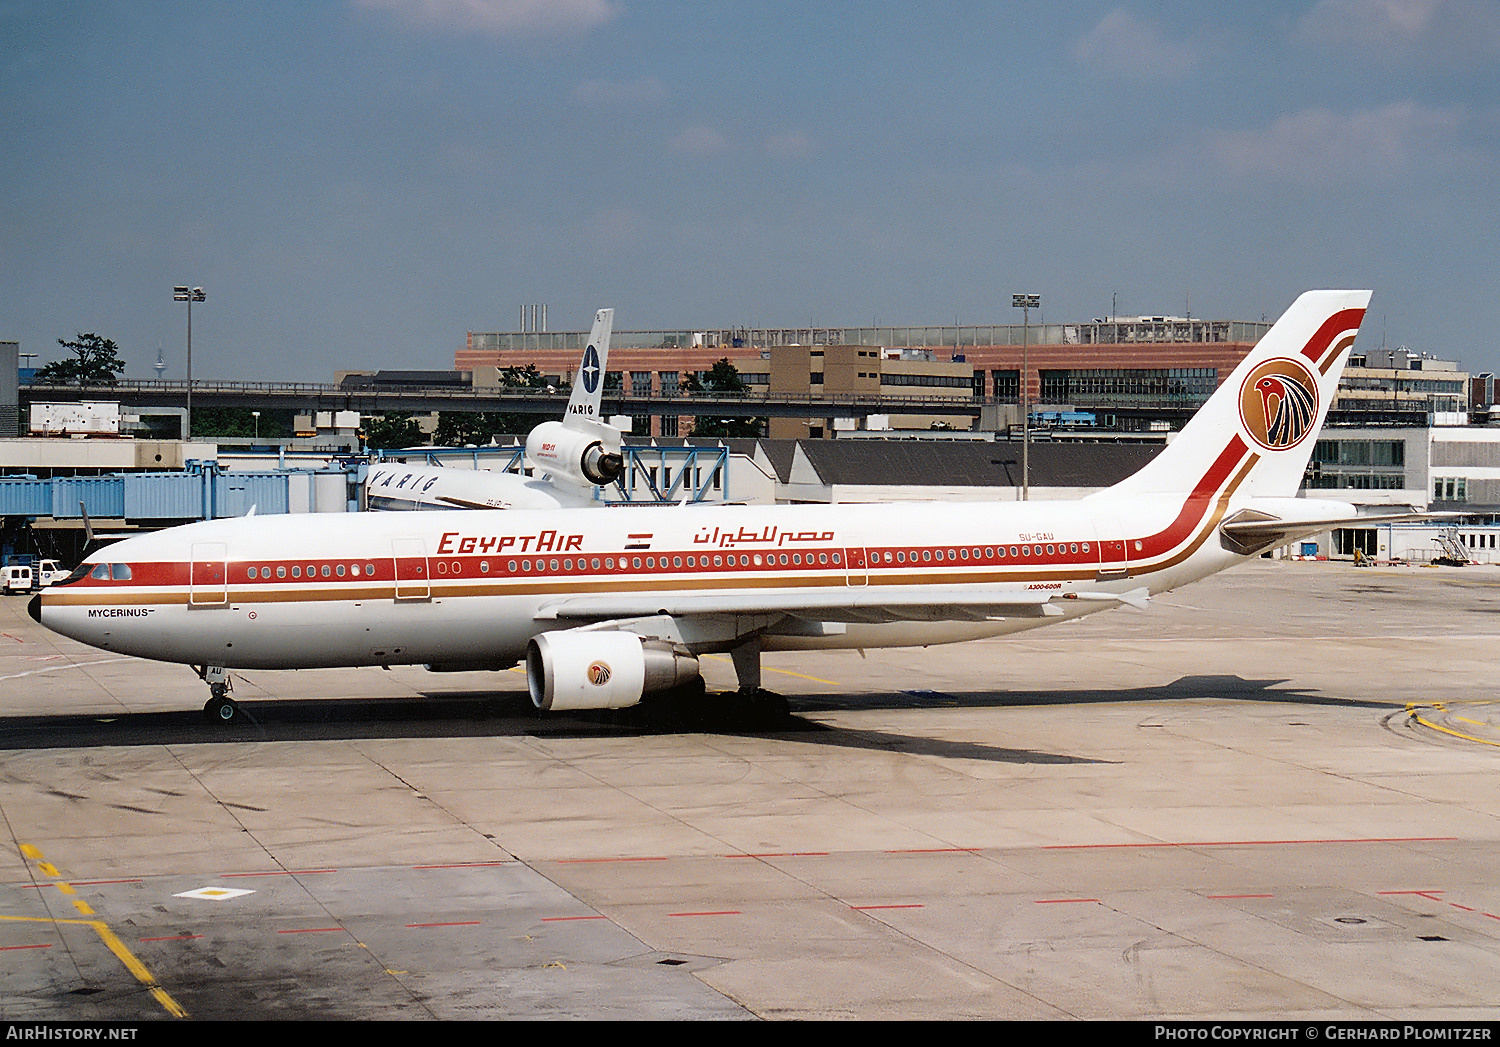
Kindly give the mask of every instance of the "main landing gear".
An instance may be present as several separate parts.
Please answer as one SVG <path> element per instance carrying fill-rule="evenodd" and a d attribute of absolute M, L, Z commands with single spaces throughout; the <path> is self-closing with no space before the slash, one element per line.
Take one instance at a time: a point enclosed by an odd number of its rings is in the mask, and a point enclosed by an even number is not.
<path fill-rule="evenodd" d="M 755 635 L 729 651 L 740 687 L 736 691 L 709 695 L 701 676 L 676 688 L 648 696 L 638 707 L 620 711 L 629 724 L 660 729 L 685 729 L 776 730 L 784 727 L 790 717 L 790 707 L 785 697 L 761 688 L 760 639 Z"/>
<path fill-rule="evenodd" d="M 205 718 L 214 723 L 229 724 L 242 718 L 239 708 L 231 696 L 232 688 L 231 679 L 225 667 L 207 666 L 194 666 L 195 673 L 209 686 L 210 696 L 203 709 Z"/>
<path fill-rule="evenodd" d="M 605 713 L 607 721 L 618 725 L 658 731 L 703 730 L 742 730 L 747 731 L 778 730 L 785 726 L 790 717 L 790 707 L 784 696 L 758 688 L 709 694 L 700 678 L 680 687 L 648 695 L 639 705 Z"/>

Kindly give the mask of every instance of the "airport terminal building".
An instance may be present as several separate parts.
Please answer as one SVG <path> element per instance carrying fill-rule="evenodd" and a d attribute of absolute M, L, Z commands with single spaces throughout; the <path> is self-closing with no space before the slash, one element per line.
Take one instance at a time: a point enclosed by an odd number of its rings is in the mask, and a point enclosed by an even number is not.
<path fill-rule="evenodd" d="M 609 362 L 610 380 L 636 396 L 669 399 L 677 395 L 684 378 L 709 371 L 721 359 L 729 359 L 752 392 L 813 398 L 880 396 L 896 401 L 916 395 L 934 402 L 926 410 L 875 411 L 874 429 L 969 428 L 972 415 L 943 411 L 941 400 L 968 405 L 979 399 L 1001 407 L 1021 403 L 1023 376 L 1029 404 L 1083 407 L 1106 415 L 1096 421 L 1109 428 L 1146 431 L 1159 428 L 1163 418 L 1180 420 L 1202 404 L 1271 324 L 1150 316 L 1091 320 L 1087 323 L 872 327 L 736 328 L 613 332 Z M 487 370 L 530 365 L 568 382 L 579 361 L 587 332 L 468 332 L 465 346 L 455 354 L 455 369 L 473 372 L 475 384 L 485 382 Z M 833 419 L 772 419 L 769 437 L 817 438 L 835 435 Z M 679 419 L 667 412 L 654 413 L 650 435 L 678 436 Z M 1000 411 L 991 428 L 1020 423 L 1018 413 Z"/>

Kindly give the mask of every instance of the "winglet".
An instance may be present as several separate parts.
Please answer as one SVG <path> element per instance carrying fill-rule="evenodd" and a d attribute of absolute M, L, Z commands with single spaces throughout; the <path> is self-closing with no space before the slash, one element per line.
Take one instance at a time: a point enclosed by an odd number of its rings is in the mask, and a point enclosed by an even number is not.
<path fill-rule="evenodd" d="M 600 421 L 600 408 L 605 382 L 608 354 L 612 332 L 613 308 L 597 310 L 587 344 L 574 379 L 572 392 L 563 421 L 564 425 L 570 427 L 575 420 Z"/>

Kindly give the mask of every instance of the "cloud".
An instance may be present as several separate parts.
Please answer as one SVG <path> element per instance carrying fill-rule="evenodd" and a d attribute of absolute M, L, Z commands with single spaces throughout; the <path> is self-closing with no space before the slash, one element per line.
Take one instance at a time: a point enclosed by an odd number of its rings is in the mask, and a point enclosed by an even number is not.
<path fill-rule="evenodd" d="M 722 152 L 730 147 L 730 141 L 717 129 L 703 124 L 687 126 L 671 139 L 670 145 L 673 150 L 679 153 L 696 156 L 707 156 Z"/>
<path fill-rule="evenodd" d="M 806 133 L 794 130 L 773 135 L 765 141 L 765 151 L 771 157 L 783 160 L 803 160 L 811 158 L 816 150 L 814 142 Z"/>
<path fill-rule="evenodd" d="M 578 101 L 595 106 L 630 106 L 647 105 L 664 100 L 668 94 L 667 88 L 659 78 L 648 75 L 634 80 L 618 81 L 590 80 L 580 83 L 574 90 L 574 96 Z"/>
<path fill-rule="evenodd" d="M 1367 56 L 1377 55 L 1442 64 L 1445 59 L 1467 60 L 1479 57 L 1500 55 L 1500 5 L 1493 0 L 1320 0 L 1297 22 L 1294 37 L 1304 43 L 1352 47 Z"/>
<path fill-rule="evenodd" d="M 1155 27 L 1123 8 L 1117 8 L 1108 14 L 1088 32 L 1074 41 L 1070 49 L 1074 58 L 1094 71 L 1139 80 L 1175 79 L 1193 70 L 1200 62 L 1201 46 L 1184 40 L 1170 40 Z"/>
<path fill-rule="evenodd" d="M 411 25 L 441 31 L 507 36 L 584 31 L 613 18 L 619 11 L 617 0 L 352 0 L 355 6 L 369 10 L 384 11 Z"/>
<path fill-rule="evenodd" d="M 1212 161 L 1230 177 L 1260 178 L 1302 184 L 1380 179 L 1418 166 L 1428 168 L 1453 154 L 1461 119 L 1452 112 L 1405 101 L 1371 110 L 1342 114 L 1317 107 L 1279 116 L 1266 128 L 1234 132 L 1213 132 L 1208 136 L 1207 151 Z"/>

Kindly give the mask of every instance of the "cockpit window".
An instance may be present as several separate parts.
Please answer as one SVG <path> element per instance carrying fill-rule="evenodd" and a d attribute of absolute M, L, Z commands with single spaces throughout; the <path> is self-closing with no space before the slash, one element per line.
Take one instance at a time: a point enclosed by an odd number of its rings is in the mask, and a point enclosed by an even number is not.
<path fill-rule="evenodd" d="M 97 580 L 105 581 L 110 580 L 131 580 L 132 576 L 131 567 L 127 564 L 112 564 L 102 563 L 95 565 L 83 564 L 73 572 L 63 584 L 84 577 L 86 571 L 87 577 Z"/>
<path fill-rule="evenodd" d="M 67 585 L 73 583 L 90 576 L 92 571 L 95 569 L 95 565 L 88 563 L 82 563 L 73 569 L 66 578 L 55 584 L 58 585 Z"/>
<path fill-rule="evenodd" d="M 90 577 L 96 580 L 108 580 L 110 569 L 108 564 L 101 563 L 93 567 Z"/>
<path fill-rule="evenodd" d="M 132 577 L 131 567 L 127 564 L 113 564 L 111 567 L 111 578 L 114 580 L 130 580 Z"/>

